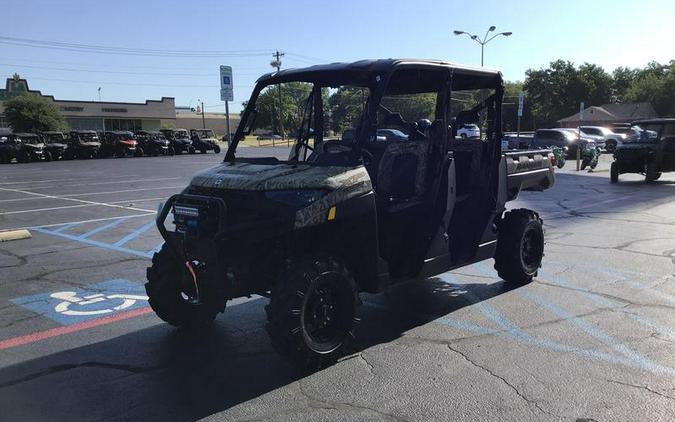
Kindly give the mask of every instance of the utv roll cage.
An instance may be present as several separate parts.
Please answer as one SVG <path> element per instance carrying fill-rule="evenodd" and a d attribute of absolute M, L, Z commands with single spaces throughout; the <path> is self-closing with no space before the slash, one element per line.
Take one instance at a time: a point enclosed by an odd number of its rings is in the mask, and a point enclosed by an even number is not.
<path fill-rule="evenodd" d="M 447 72 L 447 82 L 451 91 L 456 89 L 467 90 L 494 89 L 495 93 L 473 109 L 459 114 L 455 122 L 459 126 L 488 105 L 494 106 L 488 137 L 494 153 L 499 156 L 500 149 L 497 141 L 501 139 L 501 100 L 503 92 L 502 74 L 498 71 L 476 68 L 435 60 L 401 59 L 384 59 L 382 60 L 364 60 L 352 63 L 336 63 L 299 69 L 288 69 L 264 75 L 258 79 L 233 140 L 225 156 L 224 162 L 235 160 L 238 143 L 251 132 L 255 123 L 256 101 L 260 93 L 268 86 L 281 83 L 296 82 L 305 82 L 314 84 L 314 88 L 307 101 L 321 102 L 321 96 L 314 93 L 324 87 L 350 86 L 368 88 L 370 93 L 367 102 L 366 110 L 356 130 L 353 157 L 358 157 L 362 146 L 370 136 L 375 134 L 376 122 L 381 100 L 385 94 L 402 94 L 435 91 L 437 87 L 432 85 L 437 81 L 420 78 L 412 78 L 395 86 L 397 71 L 421 71 L 425 70 Z M 312 116 L 316 124 L 323 125 L 323 114 L 319 112 Z M 308 133 L 303 130 L 304 120 L 298 138 L 299 144 L 306 140 Z M 451 125 L 448 110 L 444 110 L 446 128 Z M 320 131 L 316 131 L 315 147 L 322 142 Z M 295 145 L 297 150 L 301 145 Z M 315 110 L 322 110 L 320 106 Z"/>

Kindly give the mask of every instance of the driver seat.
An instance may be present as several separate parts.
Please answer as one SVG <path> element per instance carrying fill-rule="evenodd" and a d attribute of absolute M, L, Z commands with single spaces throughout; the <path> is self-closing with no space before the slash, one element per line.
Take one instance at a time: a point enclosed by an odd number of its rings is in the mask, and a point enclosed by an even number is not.
<path fill-rule="evenodd" d="M 427 188 L 427 169 L 429 150 L 429 143 L 425 141 L 404 141 L 400 142 L 391 142 L 386 148 L 380 160 L 377 175 L 378 184 L 376 191 L 381 201 L 389 204 L 385 207 L 390 210 L 405 208 L 411 204 L 421 202 L 424 198 Z"/>

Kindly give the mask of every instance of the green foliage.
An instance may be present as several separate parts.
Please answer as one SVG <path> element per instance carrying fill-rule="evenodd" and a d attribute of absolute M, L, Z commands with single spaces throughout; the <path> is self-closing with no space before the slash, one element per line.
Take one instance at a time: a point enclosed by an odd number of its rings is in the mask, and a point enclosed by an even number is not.
<path fill-rule="evenodd" d="M 25 94 L 16 97 L 4 103 L 4 113 L 9 124 L 15 132 L 63 131 L 67 130 L 68 126 L 58 107 L 54 104 L 43 97 L 36 95 Z"/>
<path fill-rule="evenodd" d="M 328 104 L 330 112 L 330 129 L 338 133 L 342 133 L 346 129 L 355 127 L 358 119 L 362 113 L 368 94 L 368 89 L 352 87 L 341 87 L 332 95 L 328 99 Z"/>
<path fill-rule="evenodd" d="M 675 60 L 671 60 L 670 65 L 661 65 L 655 62 L 650 63 L 646 68 L 640 71 L 636 71 L 636 76 L 625 93 L 625 98 L 626 102 L 650 102 L 659 116 L 675 116 Z"/>
<path fill-rule="evenodd" d="M 162 122 L 161 125 L 161 129 L 175 129 L 176 127 L 175 123 L 166 122 Z"/>

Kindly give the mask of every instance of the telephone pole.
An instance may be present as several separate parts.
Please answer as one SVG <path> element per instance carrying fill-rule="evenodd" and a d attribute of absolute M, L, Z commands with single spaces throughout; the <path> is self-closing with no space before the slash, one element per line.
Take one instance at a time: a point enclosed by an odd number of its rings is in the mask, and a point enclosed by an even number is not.
<path fill-rule="evenodd" d="M 281 83 L 278 84 L 279 108 L 279 125 L 280 133 L 283 139 L 285 139 L 285 136 L 283 124 L 283 107 L 282 100 Z M 276 68 L 278 73 L 280 71 L 281 63 L 281 57 L 286 54 L 277 50 L 273 55 L 274 60 L 271 61 L 270 65 Z"/>

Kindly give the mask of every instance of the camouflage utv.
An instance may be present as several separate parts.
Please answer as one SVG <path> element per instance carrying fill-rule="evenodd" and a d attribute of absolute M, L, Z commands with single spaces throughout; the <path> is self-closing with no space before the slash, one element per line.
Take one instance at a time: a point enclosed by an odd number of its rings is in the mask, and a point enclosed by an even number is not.
<path fill-rule="evenodd" d="M 458 66 L 440 61 L 380 60 L 285 70 L 260 77 L 222 164 L 196 174 L 183 192 L 170 198 L 158 215 L 157 224 L 165 242 L 148 267 L 146 288 L 152 308 L 163 319 L 174 326 L 199 327 L 212 321 L 229 299 L 256 294 L 270 298 L 267 328 L 275 348 L 291 361 L 316 368 L 332 362 L 346 351 L 355 334 L 360 292 L 378 293 L 404 280 L 421 279 L 493 257 L 498 274 L 510 283 L 529 283 L 538 272 L 544 252 L 542 221 L 534 211 L 523 209 L 505 211 L 505 203 L 515 198 L 521 190 L 542 190 L 554 185 L 551 150 L 532 150 L 501 153 L 501 113 L 503 86 L 500 72 Z M 287 159 L 237 157 L 237 145 L 254 130 L 260 94 L 291 88 L 300 100 L 295 128 L 285 128 L 296 137 Z M 452 122 L 457 125 L 481 123 L 486 129 L 479 140 L 453 136 Z M 465 98 L 482 98 L 469 109 Z M 172 224 L 165 222 L 172 213 Z"/>

